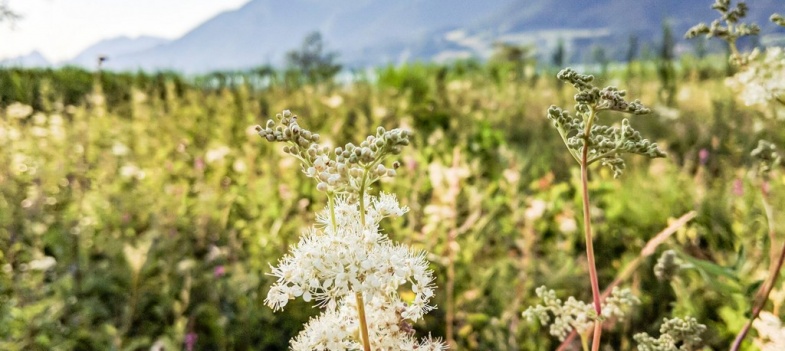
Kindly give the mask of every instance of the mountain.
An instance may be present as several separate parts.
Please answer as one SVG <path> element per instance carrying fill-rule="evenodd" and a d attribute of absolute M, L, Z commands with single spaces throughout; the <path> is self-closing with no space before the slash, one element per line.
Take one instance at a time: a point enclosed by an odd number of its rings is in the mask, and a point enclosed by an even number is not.
<path fill-rule="evenodd" d="M 589 50 L 598 45 L 607 48 L 612 56 L 623 56 L 631 35 L 635 35 L 643 46 L 653 47 L 660 40 L 664 21 L 670 24 L 682 51 L 692 45 L 680 38 L 686 29 L 700 21 L 708 22 L 717 17 L 717 13 L 709 8 L 713 0 L 601 0 L 585 1 L 563 0 L 489 0 L 483 1 L 461 0 L 329 0 L 252 0 L 240 8 L 219 14 L 177 39 L 125 54 L 114 55 L 106 64 L 106 68 L 119 70 L 150 69 L 174 69 L 191 73 L 222 69 L 242 69 L 266 64 L 281 65 L 287 51 L 297 49 L 305 36 L 314 31 L 322 33 L 327 50 L 340 52 L 339 60 L 351 68 L 412 60 L 446 60 L 465 57 L 489 57 L 495 41 L 535 45 L 542 57 L 547 57 L 558 41 L 563 40 L 573 60 L 585 59 Z M 767 20 L 771 13 L 785 10 L 780 0 L 751 0 L 749 18 L 761 24 L 766 34 L 778 31 Z"/>
<path fill-rule="evenodd" d="M 122 36 L 100 41 L 92 45 L 81 52 L 75 57 L 63 63 L 68 64 L 75 65 L 90 69 L 95 68 L 99 56 L 104 56 L 111 60 L 116 57 L 119 57 L 137 52 L 148 50 L 157 46 L 168 42 L 168 39 L 150 36 L 140 36 L 135 38 L 131 38 L 126 36 Z"/>
<path fill-rule="evenodd" d="M 372 63 L 395 60 L 402 52 L 375 51 L 376 47 L 400 46 L 412 41 L 422 41 L 435 30 L 456 27 L 473 22 L 478 13 L 490 13 L 508 0 L 488 0 L 481 2 L 466 0 L 403 0 L 391 1 L 369 0 L 334 0 L 329 2 L 314 0 L 254 0 L 239 9 L 222 13 L 199 26 L 181 38 L 149 50 L 127 55 L 107 63 L 107 68 L 134 69 L 136 65 L 144 67 L 175 68 L 186 71 L 203 71 L 217 69 L 245 68 L 267 63 L 281 65 L 285 52 L 297 48 L 308 33 L 315 31 L 321 32 L 329 49 L 339 51 L 343 60 L 353 64 Z M 382 57 L 369 57 L 366 52 L 382 54 Z"/>
<path fill-rule="evenodd" d="M 47 67 L 52 64 L 38 51 L 34 51 L 28 54 L 16 57 L 0 60 L 0 67 L 23 67 L 27 68 L 38 67 Z"/>

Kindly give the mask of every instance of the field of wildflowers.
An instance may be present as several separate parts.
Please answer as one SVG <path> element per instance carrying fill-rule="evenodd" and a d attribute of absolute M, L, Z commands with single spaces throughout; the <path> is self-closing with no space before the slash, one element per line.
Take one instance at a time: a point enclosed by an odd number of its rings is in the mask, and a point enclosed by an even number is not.
<path fill-rule="evenodd" d="M 745 6 L 720 0 L 713 5 L 721 17 L 717 22 L 692 28 L 687 37 L 706 35 L 729 42 L 730 56 L 684 57 L 675 62 L 641 59 L 585 72 L 523 61 L 456 62 L 446 65 L 416 64 L 378 69 L 373 79 L 358 74 L 351 83 L 302 81 L 273 71 L 221 72 L 190 79 L 173 74 L 91 72 L 75 69 L 0 69 L 0 207 L 0 350 L 299 350 L 785 350 L 785 287 L 779 273 L 785 256 L 785 177 L 779 156 L 785 141 L 785 55 L 779 46 L 744 52 L 734 45 L 739 37 L 756 34 L 756 26 L 743 24 Z"/>

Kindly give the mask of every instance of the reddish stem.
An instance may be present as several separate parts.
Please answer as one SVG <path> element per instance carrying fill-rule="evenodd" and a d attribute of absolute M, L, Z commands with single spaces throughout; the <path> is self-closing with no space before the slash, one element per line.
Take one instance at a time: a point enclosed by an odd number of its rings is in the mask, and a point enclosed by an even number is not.
<path fill-rule="evenodd" d="M 588 138 L 591 125 L 591 117 L 588 124 L 586 122 L 586 128 L 584 144 L 581 157 L 581 181 L 583 206 L 584 229 L 586 245 L 586 252 L 589 269 L 589 275 L 591 284 L 594 308 L 597 315 L 597 319 L 594 326 L 594 335 L 592 345 L 592 350 L 595 351 L 599 350 L 602 328 L 602 324 L 599 319 L 601 316 L 601 299 L 597 272 L 596 268 L 591 225 L 590 202 L 588 188 L 588 160 L 589 142 Z"/>
<path fill-rule="evenodd" d="M 737 336 L 730 350 L 735 351 L 739 350 L 744 339 L 748 333 L 752 326 L 753 321 L 757 318 L 764 307 L 776 280 L 785 261 L 785 244 L 784 242 L 776 261 L 772 260 L 769 267 L 769 274 L 756 295 L 755 304 L 753 308 L 751 316 Z M 770 244 L 773 250 L 774 246 L 775 232 L 773 220 L 773 211 L 767 200 L 768 194 L 763 184 L 761 186 L 762 202 L 767 218 L 769 229 Z"/>

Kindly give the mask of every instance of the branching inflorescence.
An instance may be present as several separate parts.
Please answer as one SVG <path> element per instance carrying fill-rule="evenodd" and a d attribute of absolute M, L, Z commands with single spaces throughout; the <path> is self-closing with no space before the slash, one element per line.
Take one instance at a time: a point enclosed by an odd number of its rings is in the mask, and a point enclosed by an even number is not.
<path fill-rule="evenodd" d="M 544 285 L 536 289 L 536 294 L 543 302 L 539 305 L 530 307 L 522 314 L 530 321 L 537 319 L 543 324 L 550 324 L 550 334 L 563 341 L 572 330 L 584 331 L 591 328 L 597 318 L 596 313 L 591 305 L 571 297 L 564 301 L 557 298 L 555 291 L 548 290 Z M 639 299 L 631 293 L 630 289 L 622 289 L 614 288 L 609 298 L 604 301 L 601 319 L 618 318 L 624 317 L 629 308 L 640 303 Z"/>
<path fill-rule="evenodd" d="M 559 132 L 573 158 L 580 163 L 583 146 L 588 142 L 588 154 L 587 165 L 597 162 L 609 167 L 617 178 L 621 175 L 625 166 L 621 155 L 627 153 L 643 155 L 653 158 L 666 156 L 656 144 L 642 137 L 639 132 L 631 127 L 628 119 L 623 119 L 620 127 L 603 125 L 595 123 L 598 112 L 605 111 L 615 111 L 629 113 L 635 115 L 641 115 L 650 113 L 649 109 L 645 107 L 637 100 L 629 102 L 624 99 L 626 92 L 613 87 L 608 87 L 600 89 L 592 85 L 593 76 L 580 74 L 569 68 L 560 72 L 557 76 L 560 80 L 570 83 L 580 92 L 575 95 L 575 104 L 576 117 L 556 106 L 551 106 L 548 111 L 548 117 Z"/>
<path fill-rule="evenodd" d="M 257 127 L 258 134 L 269 141 L 287 143 L 283 150 L 300 160 L 305 175 L 316 180 L 317 189 L 328 194 L 328 207 L 317 215 L 318 224 L 305 231 L 297 245 L 274 267 L 271 274 L 278 279 L 268 293 L 265 303 L 275 310 L 281 309 L 292 299 L 301 297 L 306 301 L 315 301 L 325 312 L 309 322 L 304 330 L 292 342 L 292 350 L 445 350 L 445 344 L 432 338 L 414 339 L 413 323 L 435 307 L 428 304 L 434 293 L 433 276 L 423 252 L 414 251 L 404 245 L 393 243 L 378 227 L 383 218 L 402 216 L 408 208 L 400 206 L 395 196 L 383 193 L 377 196 L 368 194 L 369 185 L 381 178 L 395 176 L 396 161 L 390 169 L 382 163 L 388 156 L 400 154 L 402 147 L 409 144 L 409 132 L 397 129 L 388 131 L 381 127 L 358 146 L 351 143 L 333 150 L 319 144 L 320 136 L 300 126 L 295 115 L 285 111 L 276 116 L 278 123 L 270 119 L 265 127 Z M 401 298 L 400 291 L 410 291 L 412 298 L 407 300 Z"/>
<path fill-rule="evenodd" d="M 706 330 L 706 326 L 697 322 L 695 318 L 689 317 L 681 318 L 665 319 L 660 328 L 660 336 L 656 339 L 645 333 L 636 334 L 634 338 L 638 345 L 638 351 L 686 351 L 699 350 L 702 342 L 701 334 Z"/>
<path fill-rule="evenodd" d="M 709 26 L 702 22 L 690 28 L 685 35 L 686 38 L 694 38 L 703 35 L 710 37 L 716 37 L 727 42 L 731 51 L 730 61 L 739 65 L 747 64 L 748 58 L 740 53 L 737 47 L 736 43 L 739 38 L 750 35 L 757 35 L 760 31 L 760 27 L 754 23 L 739 23 L 747 15 L 748 8 L 745 2 L 738 2 L 735 7 L 731 7 L 730 0 L 716 0 L 712 7 L 721 14 L 721 18 L 714 20 Z M 773 17 L 771 21 L 776 21 Z"/>
<path fill-rule="evenodd" d="M 597 162 L 612 169 L 615 178 L 620 176 L 625 168 L 622 154 L 638 154 L 653 158 L 664 157 L 665 153 L 658 148 L 657 144 L 642 137 L 640 133 L 633 129 L 627 119 L 623 119 L 620 126 L 607 126 L 598 123 L 598 114 L 604 111 L 612 111 L 637 115 L 647 114 L 651 111 L 636 100 L 628 102 L 625 98 L 626 92 L 615 87 L 598 88 L 592 84 L 594 76 L 581 74 L 567 67 L 557 74 L 557 78 L 575 87 L 579 91 L 574 97 L 575 103 L 575 115 L 556 106 L 551 106 L 548 110 L 547 116 L 557 130 L 572 157 L 580 165 L 584 228 L 589 275 L 593 299 L 591 313 L 579 312 L 584 305 L 571 297 L 563 307 L 552 292 L 538 291 L 538 295 L 546 301 L 546 306 L 538 306 L 526 311 L 527 317 L 537 316 L 542 324 L 550 321 L 545 312 L 550 311 L 557 316 L 555 322 L 560 322 L 551 326 L 551 333 L 563 339 L 572 328 L 582 336 L 584 349 L 588 349 L 588 337 L 592 332 L 589 326 L 593 324 L 593 339 L 591 346 L 592 350 L 599 350 L 602 330 L 603 317 L 611 315 L 618 316 L 622 314 L 620 306 L 629 306 L 638 301 L 627 292 L 622 296 L 612 296 L 604 301 L 601 296 L 594 254 L 588 186 L 588 166 Z"/>

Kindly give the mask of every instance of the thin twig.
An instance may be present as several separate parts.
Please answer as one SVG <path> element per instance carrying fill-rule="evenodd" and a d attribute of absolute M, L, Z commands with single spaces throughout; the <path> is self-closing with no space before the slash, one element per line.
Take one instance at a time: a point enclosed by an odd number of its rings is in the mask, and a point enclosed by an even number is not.
<path fill-rule="evenodd" d="M 739 350 L 741 344 L 751 328 L 754 320 L 757 319 L 763 309 L 774 286 L 774 283 L 779 275 L 780 271 L 785 260 L 785 242 L 781 249 L 777 260 L 771 259 L 767 278 L 761 286 L 756 296 L 751 316 L 737 336 L 730 350 L 735 351 Z M 774 246 L 775 232 L 773 210 L 767 199 L 768 195 L 766 191 L 763 182 L 761 186 L 762 203 L 766 214 L 769 230 L 770 244 L 773 250 Z M 773 258 L 774 253 L 772 249 L 772 253 L 769 258 Z"/>

